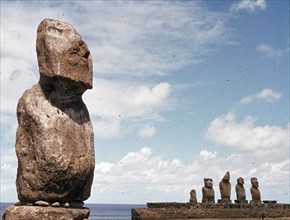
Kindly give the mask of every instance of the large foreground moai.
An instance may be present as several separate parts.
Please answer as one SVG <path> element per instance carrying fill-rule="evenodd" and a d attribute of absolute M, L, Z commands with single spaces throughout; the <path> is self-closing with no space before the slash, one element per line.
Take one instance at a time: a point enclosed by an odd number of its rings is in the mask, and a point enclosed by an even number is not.
<path fill-rule="evenodd" d="M 16 139 L 16 152 L 18 159 L 18 168 L 16 181 L 18 197 L 22 204 L 31 203 L 41 200 L 49 203 L 58 202 L 62 203 L 81 202 L 89 198 L 93 179 L 94 167 L 94 161 L 93 130 L 88 111 L 82 99 L 82 94 L 88 89 L 92 89 L 92 59 L 86 44 L 72 26 L 67 23 L 45 18 L 39 25 L 37 31 L 37 41 L 36 46 L 40 76 L 39 83 L 23 93 L 19 101 L 17 109 L 18 124 Z"/>

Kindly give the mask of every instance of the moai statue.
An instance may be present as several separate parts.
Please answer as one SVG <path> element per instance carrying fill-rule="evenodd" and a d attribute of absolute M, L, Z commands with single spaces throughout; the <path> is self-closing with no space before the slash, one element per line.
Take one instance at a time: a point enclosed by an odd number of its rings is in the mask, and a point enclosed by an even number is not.
<path fill-rule="evenodd" d="M 236 192 L 236 198 L 237 196 L 236 201 L 238 203 L 247 203 L 246 196 L 246 194 L 244 186 L 244 179 L 241 177 L 240 176 L 237 180 L 237 183 L 235 188 Z"/>
<path fill-rule="evenodd" d="M 191 189 L 190 194 L 190 198 L 189 203 L 193 204 L 197 204 L 197 200 L 196 193 L 195 189 Z"/>
<path fill-rule="evenodd" d="M 258 188 L 259 186 L 258 179 L 256 177 L 252 177 L 251 180 L 251 182 L 252 186 L 250 190 L 252 198 L 251 203 L 253 204 L 257 204 L 261 203 L 261 196 L 260 192 Z"/>
<path fill-rule="evenodd" d="M 226 203 L 231 203 L 230 194 L 231 196 L 231 183 L 229 182 L 230 178 L 230 173 L 227 171 L 223 178 L 220 182 L 219 184 L 219 188 L 221 196 L 221 200 L 219 200 L 219 202 Z"/>
<path fill-rule="evenodd" d="M 82 204 L 90 196 L 95 164 L 94 153 L 94 134 L 88 111 L 82 99 L 82 94 L 88 89 L 92 89 L 92 59 L 87 46 L 75 29 L 67 23 L 51 19 L 45 19 L 38 25 L 36 46 L 40 76 L 39 82 L 30 89 L 25 91 L 19 101 L 17 109 L 18 125 L 16 137 L 16 152 L 18 160 L 18 167 L 16 184 L 18 196 L 21 204 L 50 204 L 54 203 L 70 205 L 78 203 Z"/>
<path fill-rule="evenodd" d="M 213 180 L 210 178 L 204 178 L 204 187 L 202 187 L 202 203 L 214 203 L 215 201 L 215 193 L 213 187 Z"/>

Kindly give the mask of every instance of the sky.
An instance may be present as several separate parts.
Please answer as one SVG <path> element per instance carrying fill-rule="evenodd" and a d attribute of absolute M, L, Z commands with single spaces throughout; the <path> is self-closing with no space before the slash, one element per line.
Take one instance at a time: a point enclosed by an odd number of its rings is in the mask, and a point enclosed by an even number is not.
<path fill-rule="evenodd" d="M 85 91 L 83 99 L 88 108 L 93 125 L 95 138 L 94 144 L 96 164 L 91 196 L 85 203 L 144 204 L 148 202 L 188 202 L 190 189 L 195 189 L 199 203 L 202 197 L 203 178 L 208 177 L 213 179 L 216 200 L 220 198 L 218 183 L 227 171 L 231 173 L 232 200 L 236 199 L 234 188 L 238 177 L 244 177 L 247 200 L 250 200 L 250 177 L 258 177 L 262 200 L 276 200 L 281 203 L 289 203 L 290 162 L 289 155 L 289 1 L 269 0 L 197 1 L 1 1 L 1 155 L 0 202 L 17 202 L 16 184 L 17 160 L 15 153 L 15 137 L 17 125 L 16 109 L 17 103 L 23 92 L 38 82 L 39 74 L 35 46 L 37 25 L 46 17 L 70 23 L 80 34 L 89 47 L 93 60 L 93 89 Z"/>

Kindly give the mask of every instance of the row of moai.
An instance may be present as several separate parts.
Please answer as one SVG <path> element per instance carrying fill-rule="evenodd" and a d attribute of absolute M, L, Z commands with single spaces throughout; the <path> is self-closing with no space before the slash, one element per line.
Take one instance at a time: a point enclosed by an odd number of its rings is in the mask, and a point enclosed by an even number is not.
<path fill-rule="evenodd" d="M 222 198 L 218 200 L 218 203 L 228 204 L 232 204 L 231 197 L 231 193 L 230 172 L 229 174 L 228 170 L 222 179 L 219 183 L 219 188 L 221 197 Z M 202 203 L 215 203 L 215 192 L 213 188 L 213 180 L 210 178 L 204 178 L 204 185 L 202 188 Z M 244 180 L 241 176 L 237 179 L 237 183 L 235 188 L 236 194 L 236 198 L 235 203 L 242 204 L 248 204 L 248 201 L 246 199 L 246 192 L 244 186 Z M 260 193 L 258 179 L 255 177 L 250 178 L 251 182 L 252 187 L 251 187 L 250 191 L 252 198 L 250 202 L 250 204 L 261 204 L 261 195 Z M 190 198 L 189 202 L 194 204 L 198 203 L 197 202 L 196 192 L 195 189 L 192 189 L 190 193 Z"/>

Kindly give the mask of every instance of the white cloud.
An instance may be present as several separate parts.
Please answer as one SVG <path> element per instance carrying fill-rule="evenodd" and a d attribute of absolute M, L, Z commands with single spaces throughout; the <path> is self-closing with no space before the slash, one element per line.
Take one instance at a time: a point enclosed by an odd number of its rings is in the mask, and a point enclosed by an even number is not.
<path fill-rule="evenodd" d="M 176 158 L 164 160 L 161 155 L 154 155 L 152 148 L 144 147 L 139 150 L 134 152 L 129 152 L 115 162 L 100 161 L 96 163 L 94 180 L 92 188 L 92 194 L 87 203 L 122 203 L 125 201 L 132 204 L 137 204 L 153 201 L 163 201 L 172 202 L 176 201 L 187 202 L 189 198 L 189 193 L 192 188 L 196 188 L 198 201 L 201 201 L 201 189 L 203 185 L 203 177 L 209 177 L 213 178 L 216 195 L 216 199 L 220 198 L 218 187 L 218 183 L 228 169 L 231 173 L 232 193 L 232 199 L 235 198 L 234 186 L 238 177 L 244 177 L 246 189 L 250 189 L 250 177 L 255 176 L 259 179 L 260 185 L 260 189 L 263 199 L 278 199 L 279 202 L 288 202 L 289 198 L 284 192 L 288 192 L 289 180 L 289 159 L 286 154 L 281 153 L 279 160 L 270 162 L 271 157 L 267 157 L 262 160 L 256 159 L 257 155 L 254 151 L 252 157 L 246 154 L 234 154 L 227 156 L 222 156 L 216 151 L 212 152 L 206 149 L 201 150 L 199 154 L 192 156 L 192 161 L 184 162 Z M 6 201 L 13 202 L 17 201 L 15 182 L 17 167 L 17 159 L 13 148 L 1 148 L 1 180 L 1 201 Z M 249 190 L 247 190 L 247 198 L 250 199 Z"/>
<path fill-rule="evenodd" d="M 119 137 L 123 135 L 121 125 L 121 120 L 119 119 L 101 119 L 99 120 L 95 120 L 93 124 L 94 130 L 94 134 L 95 138 L 106 139 L 114 138 Z"/>
<path fill-rule="evenodd" d="M 103 174 L 110 173 L 110 172 L 114 165 L 114 163 L 104 162 L 100 162 L 102 163 L 96 164 L 95 169 L 96 172 L 99 173 Z"/>
<path fill-rule="evenodd" d="M 258 45 L 256 49 L 257 51 L 258 52 L 265 57 L 268 58 L 272 59 L 273 58 L 279 58 L 288 52 L 288 50 L 284 50 L 276 49 L 271 46 L 267 44 L 262 44 Z"/>
<path fill-rule="evenodd" d="M 153 137 L 156 133 L 157 132 L 155 127 L 151 125 L 147 124 L 139 130 L 139 136 L 146 138 L 148 138 Z"/>
<path fill-rule="evenodd" d="M 230 11 L 235 12 L 242 10 L 249 11 L 247 12 L 253 13 L 257 12 L 261 10 L 261 11 L 265 10 L 267 5 L 265 0 L 242 0 L 239 2 L 233 3 L 230 9 Z"/>
<path fill-rule="evenodd" d="M 17 61 L 13 58 L 7 57 L 5 57 L 1 59 L 1 104 L 0 109 L 2 113 L 11 113 L 16 114 L 16 108 L 18 100 L 22 94 L 25 90 L 31 88 L 33 84 L 37 82 L 38 78 L 33 71 L 33 66 L 29 64 L 26 60 L 17 60 Z"/>
<path fill-rule="evenodd" d="M 1 142 L 1 146 L 0 153 L 1 151 L 0 158 L 0 177 L 1 175 L 0 182 L 0 201 L 3 202 L 5 201 L 10 202 L 16 202 L 16 187 L 15 182 L 16 178 L 17 166 L 17 161 L 15 152 L 14 147 L 10 148 L 4 147 Z"/>
<path fill-rule="evenodd" d="M 36 30 L 37 26 L 43 18 L 55 15 L 54 10 L 44 4 L 44 7 L 34 8 L 36 7 L 27 2 L 27 4 L 18 2 L 1 2 L 1 113 L 11 113 L 15 114 L 17 102 L 20 97 L 25 90 L 30 88 L 37 82 L 39 78 L 35 45 L 36 41 Z M 31 13 L 32 10 L 36 13 Z M 12 14 L 15 16 L 8 16 Z"/>
<path fill-rule="evenodd" d="M 268 102 L 277 100 L 281 98 L 283 94 L 277 91 L 273 91 L 272 89 L 266 88 L 267 89 L 263 89 L 261 92 L 254 95 L 247 96 L 243 98 L 239 101 L 239 104 L 248 104 L 256 100 L 263 100 Z"/>
<path fill-rule="evenodd" d="M 122 136 L 133 129 L 140 129 L 145 126 L 148 130 L 144 130 L 139 134 L 142 136 L 153 136 L 156 132 L 153 127 L 146 127 L 148 121 L 160 121 L 164 120 L 160 113 L 166 111 L 172 110 L 175 106 L 174 98 L 171 94 L 171 84 L 164 82 L 153 84 L 142 84 L 139 82 L 131 82 L 119 80 L 118 81 L 101 79 L 94 79 L 94 85 L 95 91 L 88 91 L 84 96 L 84 100 L 87 105 L 93 120 L 96 138 L 110 138 Z"/>
<path fill-rule="evenodd" d="M 208 151 L 205 149 L 200 152 L 200 156 L 204 158 L 205 159 L 207 159 L 216 158 L 217 154 L 216 150 L 214 153 L 213 153 L 209 151 Z"/>
<path fill-rule="evenodd" d="M 280 99 L 282 97 L 282 93 L 275 91 L 274 91 L 270 89 L 266 89 L 262 90 L 259 94 L 256 95 L 257 99 L 262 99 L 267 101 L 271 101 Z"/>
<path fill-rule="evenodd" d="M 239 103 L 240 104 L 248 104 L 252 102 L 253 102 L 253 101 L 255 97 L 256 96 L 247 96 L 243 98 L 242 98 Z"/>
<path fill-rule="evenodd" d="M 164 82 L 157 85 L 152 88 L 148 88 L 147 86 L 139 86 L 136 92 L 136 88 L 132 88 L 131 94 L 127 94 L 131 97 L 125 97 L 128 102 L 132 102 L 132 105 L 137 106 L 157 106 L 161 104 L 161 102 L 169 96 L 170 89 L 171 85 L 168 83 Z"/>
<path fill-rule="evenodd" d="M 141 163 L 147 160 L 152 154 L 152 150 L 150 148 L 146 147 L 144 147 L 138 152 L 130 152 L 125 156 L 122 158 L 121 162 L 122 166 L 125 166 L 129 165 L 134 164 L 138 161 L 138 163 Z"/>
<path fill-rule="evenodd" d="M 171 84 L 164 82 L 153 84 L 143 84 L 139 82 L 116 80 L 94 79 L 94 90 L 85 92 L 84 99 L 87 104 L 89 109 L 92 114 L 105 119 L 117 117 L 126 118 L 147 118 L 145 119 L 160 118 L 157 111 L 163 111 L 171 109 L 173 104 L 171 100 Z"/>
<path fill-rule="evenodd" d="M 224 19 L 225 15 L 208 11 L 202 8 L 198 2 L 145 2 L 121 2 L 117 4 L 109 2 L 98 2 L 98 14 L 90 3 L 77 2 L 78 6 L 87 13 L 91 15 L 91 19 L 80 24 L 80 29 L 96 42 L 92 47 L 93 57 L 97 66 L 96 73 L 99 76 L 115 74 L 151 76 L 149 75 L 163 75 L 178 69 L 186 65 L 194 63 L 199 63 L 207 53 L 213 49 L 212 44 L 216 47 L 227 41 L 227 36 L 223 33 L 228 33 L 224 24 Z M 73 19 L 75 22 L 80 23 L 79 19 Z M 192 13 L 193 9 L 196 13 Z"/>
<path fill-rule="evenodd" d="M 235 113 L 229 112 L 228 114 L 215 118 L 210 124 L 207 130 L 206 135 L 208 139 L 213 141 L 217 144 L 235 148 L 240 151 L 255 153 L 255 155 L 266 155 L 271 156 L 273 160 L 277 155 L 286 153 L 289 148 L 289 126 L 285 127 L 285 128 L 273 125 L 259 126 L 255 126 L 255 119 L 251 116 L 246 116 L 242 122 L 237 122 Z"/>
<path fill-rule="evenodd" d="M 195 188 L 197 192 L 198 201 L 201 201 L 201 189 L 203 185 L 203 177 L 209 177 L 213 178 L 216 195 L 216 199 L 220 198 L 218 187 L 218 183 L 228 169 L 231 173 L 232 193 L 232 199 L 235 198 L 234 186 L 238 177 L 242 176 L 245 180 L 245 187 L 250 189 L 250 177 L 255 176 L 260 180 L 260 188 L 263 198 L 271 199 L 275 199 L 287 201 L 289 199 L 285 193 L 288 189 L 284 186 L 289 183 L 288 175 L 289 177 L 289 160 L 285 155 L 281 156 L 281 160 L 274 162 L 264 162 L 256 160 L 254 164 L 246 154 L 234 154 L 227 157 L 220 156 L 217 152 L 213 152 L 203 149 L 199 155 L 193 156 L 192 160 L 187 162 L 183 162 L 176 158 L 169 160 L 165 160 L 160 156 L 155 156 L 151 148 L 145 147 L 139 150 L 141 151 L 127 153 L 121 160 L 115 163 L 106 163 L 102 162 L 98 164 L 95 174 L 95 184 L 94 191 L 96 196 L 99 196 L 100 199 L 105 198 L 107 202 L 110 195 L 114 195 L 114 201 L 118 201 L 125 197 L 132 203 L 140 202 L 144 203 L 150 201 L 180 201 L 184 202 L 188 201 L 190 189 Z M 247 189 L 247 197 L 250 198 L 249 191 Z"/>

